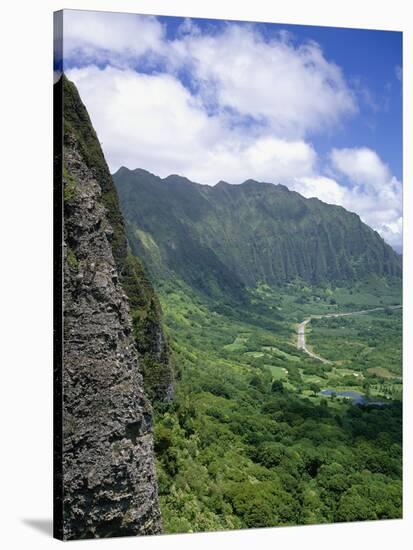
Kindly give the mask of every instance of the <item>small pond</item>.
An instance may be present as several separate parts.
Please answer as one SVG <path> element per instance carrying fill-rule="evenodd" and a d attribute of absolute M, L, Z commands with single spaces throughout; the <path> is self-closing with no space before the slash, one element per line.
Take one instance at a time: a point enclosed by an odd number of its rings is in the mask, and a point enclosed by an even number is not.
<path fill-rule="evenodd" d="M 349 390 L 345 391 L 338 391 L 330 389 L 325 389 L 320 392 L 321 395 L 330 396 L 334 394 L 338 397 L 344 397 L 352 401 L 353 404 L 360 405 L 368 405 L 385 406 L 390 405 L 390 402 L 381 401 L 372 399 L 367 397 L 361 393 Z"/>

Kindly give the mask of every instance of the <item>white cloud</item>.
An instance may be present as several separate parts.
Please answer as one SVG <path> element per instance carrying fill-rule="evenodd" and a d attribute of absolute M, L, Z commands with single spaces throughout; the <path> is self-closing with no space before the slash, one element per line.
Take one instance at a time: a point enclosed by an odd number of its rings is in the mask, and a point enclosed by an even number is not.
<path fill-rule="evenodd" d="M 354 183 L 358 185 L 376 187 L 390 180 L 391 176 L 388 167 L 384 164 L 375 151 L 368 148 L 346 148 L 342 149 L 333 149 L 331 153 L 331 161 L 333 166 L 337 171 L 346 176 Z"/>
<path fill-rule="evenodd" d="M 337 204 L 357 213 L 395 247 L 401 247 L 402 225 L 402 187 L 375 151 L 367 148 L 332 149 L 325 169 L 309 140 L 311 133 L 338 126 L 343 119 L 357 110 L 356 101 L 339 68 L 326 60 L 319 46 L 311 43 L 296 47 L 287 33 L 281 33 L 272 41 L 264 40 L 253 25 L 226 24 L 213 34 L 205 34 L 192 20 L 185 20 L 173 41 L 167 41 L 164 28 L 155 17 L 65 11 L 65 58 L 80 56 L 83 67 L 65 71 L 75 82 L 92 118 L 112 172 L 124 165 L 131 168 L 142 167 L 164 177 L 172 173 L 178 173 L 200 183 L 213 184 L 222 179 L 232 183 L 240 183 L 248 178 L 275 183 L 282 182 L 307 197 L 315 196 L 328 203 Z M 140 63 L 157 68 L 150 75 L 137 71 Z M 100 63 L 106 68 L 98 68 L 95 63 Z"/>
<path fill-rule="evenodd" d="M 279 182 L 288 180 L 294 175 L 306 174 L 311 171 L 316 159 L 316 153 L 310 145 L 302 141 L 288 141 L 271 137 L 258 138 L 250 143 L 235 134 L 232 139 L 225 144 L 221 143 L 208 151 L 201 154 L 199 160 L 189 168 L 188 172 L 193 175 L 195 180 L 204 183 L 216 183 L 220 178 L 230 183 L 241 183 L 250 176 L 258 181 Z"/>
<path fill-rule="evenodd" d="M 83 62 L 101 60 L 109 61 L 114 64 L 121 65 L 126 65 L 132 62 L 136 62 L 136 58 L 148 53 L 161 51 L 164 47 L 164 28 L 154 16 L 142 16 L 131 14 L 108 12 L 71 10 L 64 10 L 63 24 L 64 28 L 64 58 L 68 59 L 74 56 Z"/>
<path fill-rule="evenodd" d="M 289 187 L 294 190 L 295 190 L 307 198 L 311 198 L 315 197 L 329 204 L 334 204 L 343 206 L 346 202 L 346 195 L 348 191 L 345 187 L 341 185 L 334 180 L 324 176 L 314 175 L 309 177 L 296 178 L 290 183 Z"/>
<path fill-rule="evenodd" d="M 208 117 L 188 91 L 178 80 L 168 74 L 152 75 L 139 74 L 131 70 L 121 70 L 110 67 L 101 70 L 94 66 L 71 70 L 68 75 L 77 85 L 82 98 L 87 106 L 103 146 L 111 171 L 123 164 L 132 167 L 143 167 L 163 175 L 167 172 L 181 171 L 186 168 L 191 153 L 198 155 L 200 150 L 208 147 L 221 131 L 216 121 L 209 121 Z"/>
<path fill-rule="evenodd" d="M 170 59 L 173 66 L 187 65 L 191 71 L 207 101 L 215 100 L 220 108 L 229 108 L 265 123 L 279 136 L 294 138 L 301 137 L 311 131 L 317 131 L 340 121 L 343 116 L 354 113 L 356 109 L 355 98 L 346 83 L 339 67 L 325 59 L 319 46 L 313 42 L 296 47 L 285 33 L 279 35 L 277 39 L 266 41 L 253 26 L 230 24 L 225 27 L 224 31 L 214 35 L 207 35 L 193 32 L 174 41 L 169 49 Z"/>
<path fill-rule="evenodd" d="M 285 140 L 271 136 L 251 136 L 240 128 L 229 125 L 225 114 L 208 115 L 197 98 L 191 95 L 179 80 L 168 74 L 147 75 L 108 67 L 101 69 L 94 66 L 70 70 L 67 75 L 75 81 L 83 100 L 88 107 L 92 120 L 102 143 L 111 170 L 115 171 L 119 166 L 142 167 L 162 176 L 172 173 L 179 173 L 202 183 L 214 184 L 222 178 L 231 183 L 240 183 L 250 176 L 261 180 L 274 181 L 305 175 L 313 171 L 317 158 L 315 151 L 309 144 L 301 140 Z"/>
<path fill-rule="evenodd" d="M 381 236 L 385 239 L 385 241 L 395 248 L 399 252 L 403 251 L 402 250 L 403 220 L 401 216 L 394 221 L 382 225 L 380 232 Z"/>
<path fill-rule="evenodd" d="M 166 39 L 164 27 L 155 17 L 116 13 L 69 10 L 64 15 L 64 56 L 66 60 L 74 59 L 83 64 L 99 62 L 122 68 L 134 68 L 141 62 L 153 67 L 166 66 L 170 72 L 188 70 L 193 83 L 206 107 L 214 106 L 218 110 L 229 109 L 238 116 L 248 117 L 265 126 L 279 137 L 291 139 L 303 138 L 308 132 L 317 131 L 340 122 L 343 117 L 356 112 L 356 101 L 338 66 L 326 60 L 320 47 L 314 43 L 295 46 L 287 33 L 279 33 L 276 38 L 266 41 L 253 25 L 231 23 L 225 26 L 221 32 L 213 34 L 203 34 L 192 20 L 186 18 L 179 28 L 178 37 L 172 41 Z"/>
<path fill-rule="evenodd" d="M 378 231 L 387 242 L 400 251 L 402 244 L 402 184 L 392 176 L 389 169 L 383 162 L 374 150 L 366 148 L 346 148 L 344 149 L 333 149 L 330 155 L 332 169 L 336 175 L 336 179 L 319 176 L 307 178 L 298 178 L 291 186 L 306 197 L 317 197 L 326 202 L 340 205 L 351 211 L 358 213 L 363 221 Z M 346 180 L 346 184 L 337 182 L 336 180 L 343 180 L 343 176 Z"/>

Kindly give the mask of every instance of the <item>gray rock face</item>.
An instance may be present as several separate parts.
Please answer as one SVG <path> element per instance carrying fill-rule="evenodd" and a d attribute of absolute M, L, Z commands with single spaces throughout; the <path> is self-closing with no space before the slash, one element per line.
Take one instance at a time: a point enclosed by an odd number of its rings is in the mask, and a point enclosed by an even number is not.
<path fill-rule="evenodd" d="M 134 338 L 140 358 L 140 368 L 144 381 L 145 393 L 152 403 L 159 401 L 170 401 L 173 395 L 174 371 L 168 342 L 163 331 L 161 306 L 138 254 L 134 255 L 127 242 L 124 220 L 120 208 L 117 192 L 100 146 L 99 140 L 93 128 L 90 118 L 74 84 L 64 76 L 61 81 L 63 92 L 63 114 L 65 147 L 73 148 L 65 141 L 71 138 L 75 140 L 83 162 L 93 173 L 101 189 L 101 203 L 106 209 L 106 219 L 110 226 L 107 231 L 120 282 L 128 298 L 132 321 Z M 66 195 L 70 198 L 73 186 L 69 184 Z"/>
<path fill-rule="evenodd" d="M 75 139 L 69 137 L 65 142 L 64 157 L 64 354 L 63 381 L 63 481 L 64 539 L 71 539 L 159 533 L 162 529 L 158 500 L 154 460 L 151 407 L 145 395 L 130 321 L 128 301 L 120 282 L 110 242 L 113 231 L 107 220 L 105 209 L 101 201 L 101 189 L 91 169 L 86 165 Z"/>

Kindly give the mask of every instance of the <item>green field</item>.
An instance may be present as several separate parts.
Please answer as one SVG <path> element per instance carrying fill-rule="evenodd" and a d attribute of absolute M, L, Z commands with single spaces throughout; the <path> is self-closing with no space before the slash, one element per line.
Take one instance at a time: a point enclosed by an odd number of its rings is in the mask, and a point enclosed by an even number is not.
<path fill-rule="evenodd" d="M 401 399 L 402 389 L 402 359 L 401 354 L 402 310 L 384 310 L 361 315 L 331 319 L 326 319 L 313 320 L 307 340 L 317 351 L 321 356 L 333 361 L 335 365 L 333 382 L 335 387 L 340 389 L 344 386 L 361 388 L 363 393 L 386 398 Z M 341 384 L 338 376 L 342 379 Z"/>

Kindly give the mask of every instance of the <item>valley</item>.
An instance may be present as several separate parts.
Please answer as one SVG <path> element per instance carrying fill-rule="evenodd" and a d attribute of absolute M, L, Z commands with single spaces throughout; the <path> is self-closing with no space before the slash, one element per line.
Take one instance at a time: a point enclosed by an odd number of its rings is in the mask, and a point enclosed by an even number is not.
<path fill-rule="evenodd" d="M 160 301 L 175 374 L 175 395 L 172 401 L 155 400 L 155 447 L 160 505 L 165 531 L 170 533 L 394 518 L 401 517 L 402 473 L 401 259 L 378 234 L 362 223 L 357 215 L 314 199 L 306 199 L 282 186 L 248 180 L 240 185 L 201 186 L 177 175 L 162 179 L 144 170 L 120 169 L 114 176 L 132 254 L 142 258 Z"/>
<path fill-rule="evenodd" d="M 111 176 L 91 121 L 74 85 L 63 76 L 55 90 L 64 96 L 64 154 L 63 162 L 65 310 L 64 444 L 66 448 L 64 474 L 72 481 L 64 486 L 64 503 L 68 511 L 60 536 L 66 539 L 127 534 L 177 533 L 399 518 L 402 514 L 402 421 L 403 399 L 402 345 L 402 258 L 356 214 L 314 198 L 307 199 L 283 185 L 249 180 L 235 186 L 222 181 L 214 186 L 201 185 L 177 174 L 161 178 L 145 170 L 121 168 Z"/>
<path fill-rule="evenodd" d="M 179 282 L 163 282 L 158 288 L 168 332 L 178 366 L 177 393 L 174 404 L 157 407 L 155 430 L 161 506 L 166 531 L 205 530 L 397 517 L 401 504 L 401 362 L 400 351 L 401 309 L 379 309 L 359 316 L 327 317 L 313 320 L 307 337 L 309 346 L 329 360 L 324 363 L 296 349 L 296 320 L 312 306 L 317 312 L 344 310 L 356 302 L 362 306 L 372 304 L 372 297 L 397 306 L 397 289 L 388 288 L 388 295 L 384 296 L 381 281 L 366 286 L 348 302 L 348 289 L 312 289 L 311 303 L 300 304 L 301 285 L 275 290 L 263 285 L 251 293 L 251 307 L 219 312 L 214 303 Z M 332 295 L 338 303 L 330 304 Z M 375 330 L 380 325 L 380 336 Z"/>
<path fill-rule="evenodd" d="M 311 316 L 306 319 L 299 324 L 297 328 L 297 349 L 301 349 L 311 357 L 319 360 L 324 363 L 328 363 L 331 362 L 324 358 L 317 355 L 313 352 L 308 349 L 306 345 L 305 336 L 305 331 L 306 325 L 310 323 L 312 319 L 335 318 L 366 314 L 373 312 L 378 311 L 386 309 L 384 307 L 371 309 L 352 312 L 338 313 L 332 313 L 321 316 Z M 401 305 L 397 306 L 389 306 L 389 309 L 398 309 L 402 307 Z"/>

